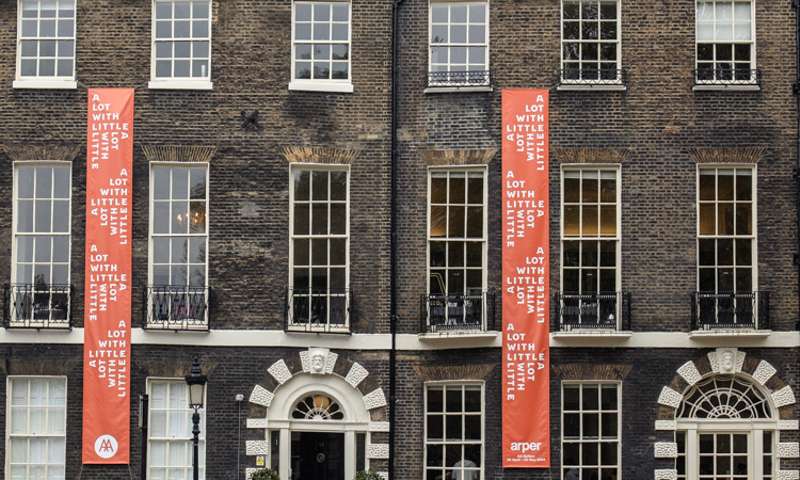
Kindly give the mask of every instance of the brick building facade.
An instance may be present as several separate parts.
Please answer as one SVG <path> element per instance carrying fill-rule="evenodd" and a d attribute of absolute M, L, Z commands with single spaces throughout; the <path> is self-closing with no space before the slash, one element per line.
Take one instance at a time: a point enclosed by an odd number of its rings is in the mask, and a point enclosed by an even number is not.
<path fill-rule="evenodd" d="M 241 479 L 259 466 L 275 467 L 283 479 L 350 479 L 358 470 L 370 469 L 395 479 L 795 479 L 800 468 L 796 400 L 799 385 L 795 80 L 795 13 L 788 2 L 289 2 L 235 0 L 0 0 L 0 283 L 7 283 L 0 331 L 0 479 L 191 478 L 183 378 L 197 356 L 208 378 L 202 470 L 206 479 Z M 551 469 L 510 469 L 501 467 L 501 89 L 532 87 L 550 89 Z M 81 465 L 87 87 L 134 87 L 131 465 Z M 67 229 L 52 214 L 41 230 L 32 206 L 29 226 L 23 220 L 28 205 L 46 199 L 49 210 L 67 201 Z M 161 231 L 158 202 L 186 205 L 187 230 L 169 209 Z M 139 428 L 138 396 L 149 394 L 149 438 Z M 64 423 L 36 429 L 38 402 L 49 402 L 48 420 L 64 417 Z M 41 236 L 51 255 L 38 258 L 36 247 Z M 57 245 L 66 236 L 66 257 L 57 259 Z M 397 59 L 393 58 L 393 20 L 397 21 Z"/>

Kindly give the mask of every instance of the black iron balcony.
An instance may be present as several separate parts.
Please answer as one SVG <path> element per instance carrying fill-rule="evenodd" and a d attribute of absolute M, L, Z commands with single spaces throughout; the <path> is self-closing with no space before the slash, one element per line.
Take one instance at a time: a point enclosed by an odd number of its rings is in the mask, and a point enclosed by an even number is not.
<path fill-rule="evenodd" d="M 760 69 L 741 68 L 728 66 L 721 66 L 713 67 L 709 66 L 699 68 L 693 71 L 696 85 L 713 85 L 724 86 L 747 85 L 753 85 L 760 86 L 762 77 Z"/>
<path fill-rule="evenodd" d="M 143 301 L 144 309 L 144 328 L 155 330 L 190 330 L 201 331 L 208 330 L 209 294 L 210 290 L 206 287 L 176 286 L 149 286 L 145 288 Z"/>
<path fill-rule="evenodd" d="M 285 330 L 289 331 L 327 333 L 349 333 L 350 323 L 353 306 L 353 297 L 350 289 L 320 291 L 296 289 L 287 288 L 285 319 Z"/>
<path fill-rule="evenodd" d="M 568 66 L 560 70 L 560 83 L 563 85 L 583 85 L 587 86 L 604 85 L 625 85 L 627 78 L 626 69 L 608 68 L 601 68 L 584 64 L 582 67 L 576 66 Z"/>
<path fill-rule="evenodd" d="M 737 293 L 730 293 L 696 292 L 692 293 L 691 314 L 691 331 L 708 330 L 766 330 L 770 329 L 769 300 L 769 292 L 761 291 L 759 292 Z"/>
<path fill-rule="evenodd" d="M 421 296 L 420 315 L 420 332 L 425 333 L 470 332 L 482 332 L 496 330 L 496 295 L 494 291 L 483 291 L 470 294 L 430 294 Z"/>
<path fill-rule="evenodd" d="M 72 315 L 71 302 L 73 294 L 73 289 L 71 285 L 21 284 L 13 284 L 4 286 L 4 327 L 9 328 L 64 329 L 69 329 L 72 325 Z"/>
<path fill-rule="evenodd" d="M 552 323 L 552 331 L 557 332 L 566 332 L 580 330 L 590 330 L 595 331 L 600 330 L 629 331 L 631 327 L 630 293 L 614 292 L 591 294 L 573 294 L 556 292 L 553 299 L 555 311 Z"/>
<path fill-rule="evenodd" d="M 471 71 L 431 71 L 428 75 L 428 83 L 429 87 L 472 87 L 489 86 L 491 81 L 491 75 L 489 70 L 475 70 Z"/>

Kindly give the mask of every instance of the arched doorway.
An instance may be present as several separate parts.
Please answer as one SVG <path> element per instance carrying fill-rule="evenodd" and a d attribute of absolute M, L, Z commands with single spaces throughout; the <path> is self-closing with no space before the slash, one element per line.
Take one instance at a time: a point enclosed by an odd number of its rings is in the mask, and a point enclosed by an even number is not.
<path fill-rule="evenodd" d="M 677 479 L 730 480 L 771 480 L 776 478 L 776 464 L 774 457 L 777 439 L 778 417 L 767 393 L 747 375 L 740 374 L 713 374 L 705 377 L 687 390 L 676 412 L 676 431 L 675 436 L 677 447 L 676 469 Z"/>
<path fill-rule="evenodd" d="M 368 468 L 366 449 L 369 439 L 370 416 L 359 391 L 338 376 L 323 376 L 308 374 L 297 374 L 277 389 L 267 412 L 267 435 L 271 445 L 273 461 L 279 472 L 282 480 L 351 480 L 357 471 Z"/>

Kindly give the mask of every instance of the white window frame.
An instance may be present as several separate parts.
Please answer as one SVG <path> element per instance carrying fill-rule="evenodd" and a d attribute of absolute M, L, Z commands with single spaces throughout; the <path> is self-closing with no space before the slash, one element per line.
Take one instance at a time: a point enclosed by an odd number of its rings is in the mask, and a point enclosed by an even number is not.
<path fill-rule="evenodd" d="M 431 216 L 432 198 L 431 193 L 432 179 L 435 174 L 448 174 L 448 182 L 451 173 L 463 173 L 466 179 L 470 173 L 479 172 L 483 178 L 483 192 L 482 247 L 482 294 L 483 298 L 482 305 L 482 329 L 487 330 L 487 307 L 485 299 L 488 287 L 488 180 L 489 173 L 487 165 L 477 165 L 475 166 L 445 166 L 429 167 L 427 172 L 426 231 L 426 295 L 431 296 L 431 243 L 435 241 L 460 241 L 465 244 L 475 240 L 468 237 L 431 237 Z M 449 191 L 448 189 L 447 207 L 449 212 Z M 444 222 L 449 226 L 449 221 L 447 217 Z M 464 228 L 466 233 L 467 225 L 465 220 Z M 449 266 L 445 270 L 450 271 Z M 465 218 L 467 212 L 465 207 Z M 430 317 L 427 322 L 430 324 Z M 468 270 L 465 265 L 464 270 Z M 466 285 L 466 276 L 464 280 Z"/>
<path fill-rule="evenodd" d="M 291 35 L 290 42 L 291 53 L 289 90 L 302 91 L 313 91 L 337 93 L 350 93 L 354 91 L 352 82 L 353 74 L 353 45 L 352 36 L 353 26 L 352 17 L 353 3 L 349 0 L 291 0 Z M 307 43 L 348 44 L 348 79 L 295 79 L 295 66 L 296 58 L 295 51 L 297 42 L 295 38 L 296 16 L 296 6 L 297 2 L 302 3 L 345 3 L 349 4 L 348 15 L 348 41 L 320 41 L 308 40 L 301 43 Z"/>
<path fill-rule="evenodd" d="M 72 163 L 64 161 L 18 161 L 13 163 L 12 180 L 12 223 L 11 272 L 10 283 L 15 285 L 17 276 L 17 237 L 21 235 L 29 235 L 33 237 L 40 235 L 54 236 L 59 235 L 66 236 L 68 240 L 67 273 L 66 285 L 71 285 L 72 225 L 72 198 L 73 178 Z M 68 217 L 67 221 L 68 231 L 56 233 L 52 232 L 52 225 L 50 232 L 27 232 L 21 233 L 17 231 L 18 223 L 18 173 L 20 167 L 55 167 L 67 167 L 69 172 L 68 201 Z M 69 309 L 72 310 L 72 297 L 70 292 L 68 300 L 70 302 Z M 33 221 L 35 226 L 36 217 L 34 209 Z M 53 263 L 51 255 L 50 263 L 52 268 Z M 53 212 L 51 207 L 51 225 Z M 53 202 L 52 193 L 49 199 Z M 32 324 L 37 322 L 29 320 Z M 51 186 L 51 191 L 55 187 Z"/>
<path fill-rule="evenodd" d="M 572 22 L 578 21 L 580 35 L 580 39 L 564 39 L 564 5 L 567 0 L 561 0 L 560 5 L 560 62 L 561 68 L 560 79 L 560 83 L 567 85 L 623 85 L 622 70 L 622 44 L 621 40 L 622 28 L 622 0 L 616 0 L 617 12 L 616 25 L 617 23 L 617 36 L 616 40 L 603 40 L 600 38 L 602 30 L 598 29 L 598 39 L 586 40 L 582 40 L 582 25 L 584 21 L 582 15 L 582 1 L 581 4 L 579 19 L 567 19 Z M 566 79 L 564 75 L 565 70 L 564 47 L 565 43 L 577 43 L 582 44 L 586 43 L 598 45 L 598 57 L 597 66 L 604 62 L 600 59 L 602 54 L 601 49 L 601 44 L 614 44 L 617 46 L 616 65 L 616 78 L 607 80 L 601 79 Z M 577 62 L 579 66 L 579 76 L 583 77 L 583 60 L 581 57 Z M 600 5 L 604 0 L 592 0 L 597 2 L 598 8 L 598 25 L 600 21 Z M 578 56 L 582 56 L 581 51 Z"/>
<path fill-rule="evenodd" d="M 602 387 L 605 385 L 612 385 L 616 386 L 617 392 L 617 434 L 615 442 L 617 443 L 617 478 L 622 478 L 622 423 L 623 425 L 622 386 L 622 381 L 600 380 L 565 380 L 561 382 L 560 393 L 560 445 L 559 478 L 566 480 L 564 476 L 564 413 L 565 409 L 564 404 L 564 392 L 565 386 L 580 386 L 581 392 L 584 385 L 597 386 L 600 392 L 601 397 L 600 401 L 602 401 Z M 566 442 L 569 443 L 594 443 L 600 446 L 604 442 L 601 435 L 595 439 L 587 441 L 582 439 Z M 582 394 L 581 393 L 579 414 L 583 415 Z M 599 464 L 595 466 L 585 466 L 589 468 L 595 467 L 599 470 L 605 468 Z M 605 412 L 602 408 L 602 404 L 598 404 L 598 412 Z M 601 433 L 602 424 L 598 425 L 598 433 Z M 601 449 L 598 447 L 598 456 L 601 456 Z M 602 423 L 602 417 L 598 417 L 598 421 Z M 582 451 L 580 454 L 582 464 Z M 585 468 L 581 464 L 580 469 Z"/>
<path fill-rule="evenodd" d="M 69 40 L 73 41 L 73 72 L 71 76 L 55 76 L 41 77 L 37 75 L 34 77 L 21 75 L 21 45 L 23 40 L 22 33 L 22 27 L 23 13 L 22 4 L 23 0 L 16 0 L 17 14 L 16 55 L 16 68 L 15 79 L 11 87 L 18 89 L 77 89 L 76 70 L 77 72 L 77 37 L 76 33 L 77 29 L 78 11 L 77 7 L 80 0 L 75 0 L 75 5 L 73 21 L 73 30 L 71 39 L 56 36 L 52 37 L 54 41 L 61 40 Z"/>
<path fill-rule="evenodd" d="M 147 288 L 153 286 L 153 269 L 154 251 L 153 238 L 158 237 L 166 238 L 179 237 L 197 237 L 206 239 L 205 260 L 205 269 L 204 276 L 205 280 L 206 302 L 208 307 L 209 293 L 209 253 L 210 231 L 210 164 L 206 162 L 149 162 L 149 184 L 148 202 L 148 265 Z M 193 168 L 204 168 L 206 172 L 205 224 L 206 230 L 203 234 L 189 232 L 185 234 L 173 234 L 155 233 L 154 226 L 155 217 L 154 213 L 155 171 L 161 168 L 172 168 L 175 167 L 183 167 L 189 170 Z M 208 308 L 205 310 L 205 325 L 196 327 L 202 330 L 208 329 Z M 152 312 L 152 299 L 148 294 L 148 312 Z M 181 325 L 183 321 L 173 323 L 169 322 L 165 325 Z M 190 208 L 191 202 L 188 197 L 186 201 Z M 187 269 L 187 287 L 188 285 L 189 272 Z M 170 205 L 174 200 L 170 194 Z M 170 181 L 170 192 L 172 191 L 172 185 Z"/>
<path fill-rule="evenodd" d="M 69 388 L 67 376 L 53 375 L 8 375 L 6 381 L 6 401 L 5 410 L 6 414 L 5 431 L 5 469 L 5 478 L 11 479 L 11 439 L 13 435 L 11 433 L 11 421 L 12 415 L 11 411 L 12 397 L 11 390 L 12 380 L 19 379 L 25 379 L 29 380 L 33 379 L 48 380 L 63 380 L 65 395 L 63 435 L 40 435 L 32 434 L 20 435 L 20 437 L 29 438 L 37 438 L 41 437 L 52 438 L 59 438 L 63 437 L 65 441 L 65 450 L 64 454 L 65 462 L 65 477 L 66 475 L 66 458 L 67 419 L 69 415 Z"/>
<path fill-rule="evenodd" d="M 311 323 L 298 323 L 291 321 L 287 321 L 287 330 L 292 331 L 312 332 L 319 331 L 345 333 L 350 331 L 351 322 L 350 313 L 350 290 L 351 286 L 350 277 L 351 266 L 350 255 L 351 228 L 350 224 L 351 216 L 351 188 L 352 172 L 349 165 L 310 163 L 291 163 L 289 169 L 289 242 L 288 269 L 289 273 L 288 284 L 290 289 L 294 290 L 294 242 L 295 238 L 294 227 L 294 183 L 293 172 L 298 169 L 311 172 L 318 171 L 346 171 L 346 205 L 345 234 L 331 234 L 319 235 L 320 239 L 345 238 L 345 296 L 346 318 L 343 324 L 330 324 L 330 308 L 328 308 L 328 315 L 326 323 L 316 328 Z M 294 320 L 293 303 L 290 297 L 288 308 L 289 319 Z M 314 234 L 310 233 L 299 238 L 315 238 Z M 330 299 L 330 284 L 328 280 L 328 299 Z M 327 204 L 330 205 L 330 191 Z M 309 223 L 309 233 L 313 227 Z M 330 258 L 326 266 L 330 267 Z M 330 220 L 330 210 L 328 216 Z M 313 261 L 309 257 L 309 262 Z"/>
<path fill-rule="evenodd" d="M 428 68 L 429 76 L 433 74 L 432 49 L 435 47 L 441 47 L 449 50 L 454 47 L 481 47 L 485 48 L 485 56 L 484 60 L 485 70 L 484 78 L 479 81 L 474 81 L 470 78 L 463 81 L 446 79 L 442 81 L 437 81 L 430 78 L 428 84 L 433 87 L 464 86 L 488 86 L 490 82 L 490 17 L 491 9 L 490 0 L 466 0 L 455 2 L 444 0 L 429 0 L 428 9 Z M 450 41 L 448 32 L 448 42 L 437 44 L 432 43 L 433 35 L 433 21 L 432 10 L 435 5 L 460 6 L 485 5 L 485 37 L 483 43 L 469 43 L 469 33 L 467 30 L 467 40 L 464 44 L 458 43 L 454 43 Z M 447 73 L 452 72 L 450 58 L 448 52 Z M 469 65 L 469 52 L 467 52 L 467 65 Z M 448 17 L 448 30 L 451 25 L 450 19 Z M 467 27 L 472 24 L 466 23 Z"/>
<path fill-rule="evenodd" d="M 487 413 L 486 404 L 486 388 L 485 381 L 481 380 L 475 380 L 463 379 L 461 380 L 431 381 L 424 382 L 423 387 L 423 461 L 422 465 L 423 471 L 423 480 L 428 480 L 427 473 L 427 465 L 428 427 L 427 423 L 428 411 L 428 388 L 432 386 L 435 387 L 442 387 L 444 392 L 448 386 L 460 386 L 463 392 L 465 387 L 479 387 L 481 394 L 481 438 L 480 442 L 481 448 L 481 460 L 479 480 L 484 480 L 486 468 L 486 417 Z M 444 439 L 440 442 L 433 443 L 433 445 L 445 445 L 450 444 L 473 445 L 477 444 L 475 440 L 467 441 L 462 439 L 460 442 L 450 441 Z M 448 412 L 445 412 L 446 397 L 443 394 L 443 412 L 434 412 L 433 415 L 438 415 L 445 417 Z M 465 416 L 465 406 L 462 395 L 462 407 L 460 415 Z M 464 478 L 463 464 L 462 467 L 462 476 L 458 478 Z M 463 422 L 462 424 L 462 438 L 464 435 Z M 446 465 L 442 469 L 447 468 Z"/>
<path fill-rule="evenodd" d="M 694 81 L 696 85 L 752 85 L 758 83 L 758 78 L 755 72 L 757 68 L 756 9 L 756 0 L 695 0 L 695 70 Z M 710 3 L 714 6 L 718 3 L 730 3 L 733 7 L 731 21 L 735 22 L 735 3 L 749 3 L 751 7 L 751 39 L 748 41 L 737 41 L 734 39 L 729 42 L 718 41 L 716 37 L 716 9 L 714 8 L 714 22 L 711 24 L 714 31 L 714 37 L 712 41 L 705 41 L 701 42 L 699 38 L 699 24 L 698 7 L 700 2 L 705 3 Z M 715 51 L 713 63 L 715 70 L 717 65 L 716 54 L 716 44 L 731 44 L 735 50 L 735 45 L 747 44 L 751 46 L 751 56 L 750 63 L 751 77 L 746 80 L 716 80 L 716 70 L 714 74 L 715 79 L 709 80 L 699 80 L 698 76 L 700 63 L 709 63 L 707 62 L 698 62 L 698 47 L 700 43 L 707 43 L 715 45 L 714 50 Z M 735 24 L 733 22 L 730 27 L 733 29 Z M 732 58 L 732 63 L 736 59 Z M 732 53 L 735 58 L 735 52 Z"/>
<path fill-rule="evenodd" d="M 172 377 L 147 377 L 146 382 L 146 392 L 148 396 L 148 406 L 147 417 L 148 421 L 147 430 L 147 448 L 146 469 L 148 478 L 150 477 L 151 467 L 151 454 L 152 450 L 150 447 L 151 441 L 161 441 L 172 443 L 183 441 L 188 442 L 191 455 L 193 437 L 191 435 L 185 438 L 167 437 L 158 437 L 153 439 L 150 424 L 152 420 L 151 409 L 151 392 L 153 383 L 162 383 L 167 384 L 172 383 L 185 385 L 185 379 Z M 200 423 L 200 433 L 199 438 L 200 442 L 198 456 L 198 464 L 205 474 L 200 476 L 201 479 L 208 478 L 206 465 L 203 459 L 206 459 L 207 427 L 207 418 L 206 411 L 208 407 L 207 398 L 207 389 L 205 390 L 203 402 L 204 408 L 200 409 L 199 413 L 201 418 Z M 187 389 L 187 402 L 185 406 L 187 412 L 193 413 L 188 404 L 188 386 Z M 189 474 L 191 474 L 191 468 L 189 468 Z M 168 469 L 173 467 L 164 467 Z"/>
<path fill-rule="evenodd" d="M 700 291 L 700 240 L 705 239 L 717 241 L 721 239 L 749 239 L 751 243 L 751 269 L 752 285 L 751 292 L 758 291 L 758 216 L 757 206 L 758 192 L 758 173 L 756 164 L 698 164 L 696 168 L 696 196 L 695 200 L 696 216 L 696 266 L 696 290 Z M 751 170 L 751 178 L 752 198 L 750 202 L 752 207 L 751 212 L 752 232 L 750 236 L 736 234 L 736 218 L 734 209 L 734 233 L 730 235 L 708 234 L 701 234 L 700 227 L 700 177 L 703 171 L 714 170 L 715 185 L 718 185 L 719 170 L 734 170 L 734 189 L 737 170 Z M 714 201 L 702 200 L 702 203 L 712 203 L 716 206 L 721 202 L 716 196 Z M 718 209 L 715 208 L 715 230 L 719 223 L 718 214 Z M 737 200 L 734 193 L 734 200 L 723 200 L 723 202 L 737 203 L 745 201 Z M 714 266 L 715 272 L 719 269 L 717 256 L 715 253 L 715 262 Z M 719 293 L 717 284 L 714 292 Z M 736 290 L 734 277 L 733 281 L 734 289 Z M 735 267 L 735 250 L 733 251 Z"/>
<path fill-rule="evenodd" d="M 151 71 L 150 80 L 148 84 L 148 89 L 183 90 L 213 90 L 212 74 L 213 52 L 213 0 L 208 0 L 209 8 L 208 30 L 209 60 L 207 76 L 205 78 L 196 77 L 161 78 L 156 76 L 156 46 L 157 42 L 156 33 L 157 20 L 156 19 L 156 3 L 174 3 L 178 0 L 151 0 L 151 40 L 150 44 L 151 56 Z M 197 41 L 206 41 L 204 39 Z"/>
<path fill-rule="evenodd" d="M 622 181 L 621 168 L 619 164 L 574 164 L 562 165 L 560 179 L 560 214 L 559 276 L 560 295 L 564 293 L 564 242 L 571 241 L 581 242 L 586 241 L 616 241 L 616 268 L 615 291 L 617 295 L 617 304 L 616 309 L 617 327 L 618 331 L 622 324 L 622 308 L 623 296 L 621 291 L 622 283 L 622 220 Z M 616 197 L 615 201 L 616 211 L 616 233 L 614 237 L 601 236 L 600 233 L 602 220 L 600 206 L 607 204 L 601 201 L 598 190 L 598 235 L 585 237 L 582 232 L 582 221 L 583 217 L 582 208 L 584 204 L 582 196 L 582 174 L 587 171 L 598 172 L 598 183 L 600 179 L 600 174 L 605 171 L 613 171 L 616 177 Z M 578 204 L 580 208 L 578 217 L 580 233 L 577 237 L 567 237 L 564 232 L 565 224 L 565 178 L 567 172 L 579 172 L 580 200 Z M 600 262 L 600 254 L 598 250 L 598 269 Z M 582 258 L 579 258 L 579 265 L 582 265 Z M 597 281 L 599 289 L 600 281 L 598 277 Z M 579 266 L 579 272 L 584 268 Z"/>

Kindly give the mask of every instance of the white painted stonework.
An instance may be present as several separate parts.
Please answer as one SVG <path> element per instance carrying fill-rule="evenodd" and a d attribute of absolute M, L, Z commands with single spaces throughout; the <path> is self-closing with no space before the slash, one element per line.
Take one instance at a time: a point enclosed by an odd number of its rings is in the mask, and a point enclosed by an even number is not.
<path fill-rule="evenodd" d="M 716 350 L 708 353 L 709 362 L 714 373 L 727 374 L 732 374 L 741 373 L 746 355 L 746 353 L 735 348 L 717 348 Z"/>
<path fill-rule="evenodd" d="M 354 362 L 349 371 L 345 379 L 349 384 L 355 388 L 365 379 L 366 379 L 369 373 L 365 368 L 358 363 Z"/>
<path fill-rule="evenodd" d="M 655 458 L 676 458 L 678 453 L 677 443 L 673 442 L 656 442 L 654 445 L 654 454 Z"/>
<path fill-rule="evenodd" d="M 246 425 L 248 429 L 265 429 L 268 427 L 266 418 L 247 418 Z"/>
<path fill-rule="evenodd" d="M 387 405 L 386 399 L 383 390 L 379 388 L 363 396 L 364 403 L 368 411 L 378 408 L 383 407 Z"/>
<path fill-rule="evenodd" d="M 658 399 L 658 403 L 662 405 L 667 406 L 674 408 L 678 408 L 682 400 L 682 395 L 678 392 L 667 386 L 664 386 L 660 394 Z"/>
<path fill-rule="evenodd" d="M 800 480 L 800 471 L 796 470 L 780 470 L 775 478 L 778 480 Z"/>
<path fill-rule="evenodd" d="M 796 420 L 779 420 L 778 422 L 777 429 L 781 431 L 793 431 L 800 430 L 800 421 Z"/>
<path fill-rule="evenodd" d="M 775 404 L 776 408 L 794 404 L 796 401 L 795 395 L 790 386 L 788 385 L 772 393 L 772 398 Z"/>
<path fill-rule="evenodd" d="M 269 442 L 265 440 L 246 440 L 246 455 L 250 456 L 263 455 L 269 455 Z"/>
<path fill-rule="evenodd" d="M 304 373 L 319 374 L 332 374 L 339 355 L 326 348 L 309 348 L 308 350 L 299 352 Z"/>
<path fill-rule="evenodd" d="M 268 368 L 268 372 L 279 384 L 283 384 L 292 378 L 292 375 L 283 359 L 276 361 L 273 365 Z"/>
<path fill-rule="evenodd" d="M 702 377 L 698 370 L 693 361 L 688 361 L 680 367 L 677 371 L 680 376 L 687 382 L 689 386 L 692 386 L 702 379 Z"/>
<path fill-rule="evenodd" d="M 655 431 L 675 431 L 677 427 L 676 426 L 676 422 L 673 420 L 655 420 Z"/>
<path fill-rule="evenodd" d="M 390 428 L 389 422 L 376 421 L 378 422 L 370 422 L 369 427 L 369 432 L 389 432 Z"/>
<path fill-rule="evenodd" d="M 367 444 L 367 454 L 368 458 L 373 459 L 389 459 L 389 444 Z"/>
<path fill-rule="evenodd" d="M 800 458 L 800 444 L 797 442 L 781 442 L 777 444 L 776 452 L 777 458 Z"/>
<path fill-rule="evenodd" d="M 656 469 L 654 477 L 655 480 L 677 480 L 677 470 L 673 469 Z"/>
<path fill-rule="evenodd" d="M 246 468 L 245 474 L 246 478 L 246 480 L 250 480 L 253 474 L 254 474 L 259 470 L 261 469 L 257 468 Z"/>
<path fill-rule="evenodd" d="M 762 360 L 758 365 L 753 375 L 754 380 L 762 386 L 766 384 L 769 379 L 777 373 L 777 371 L 769 362 Z"/>
<path fill-rule="evenodd" d="M 256 385 L 250 395 L 249 402 L 255 404 L 263 406 L 268 408 L 270 406 L 271 402 L 274 397 L 273 393 L 267 390 L 259 385 Z"/>

